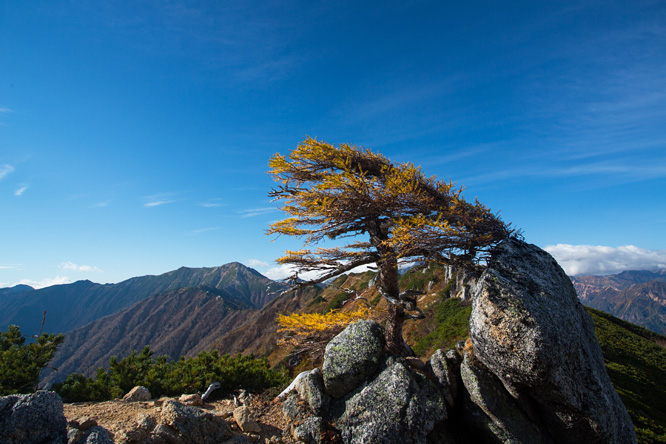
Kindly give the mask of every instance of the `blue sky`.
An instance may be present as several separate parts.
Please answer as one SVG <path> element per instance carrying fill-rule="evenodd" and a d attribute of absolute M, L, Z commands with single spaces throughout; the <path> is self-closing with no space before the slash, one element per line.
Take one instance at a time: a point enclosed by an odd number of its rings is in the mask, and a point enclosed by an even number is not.
<path fill-rule="evenodd" d="M 612 272 L 628 268 L 666 267 L 666 4 L 662 1 L 491 2 L 337 2 L 43 1 L 19 2 L 0 0 L 0 287 L 24 282 L 36 286 L 86 279 L 114 283 L 136 275 L 157 274 L 183 266 L 214 266 L 237 260 L 277 278 L 282 272 L 273 262 L 286 249 L 301 246 L 297 239 L 272 239 L 264 234 L 268 224 L 283 217 L 266 196 L 274 182 L 266 173 L 268 158 L 276 152 L 286 154 L 307 135 L 332 143 L 350 143 L 374 149 L 395 161 L 421 164 L 425 173 L 464 185 L 466 198 L 477 198 L 523 231 L 527 241 L 550 250 L 569 273 Z"/>

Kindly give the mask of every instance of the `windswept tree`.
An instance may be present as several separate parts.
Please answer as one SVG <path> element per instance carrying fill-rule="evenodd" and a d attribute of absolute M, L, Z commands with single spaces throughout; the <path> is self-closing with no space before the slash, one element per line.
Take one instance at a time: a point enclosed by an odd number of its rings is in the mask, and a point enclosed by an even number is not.
<path fill-rule="evenodd" d="M 510 227 L 478 201 L 471 203 L 462 198 L 462 188 L 424 175 L 420 168 L 410 163 L 395 164 L 385 157 L 370 150 L 344 144 L 338 147 L 307 137 L 288 157 L 277 154 L 270 159 L 270 172 L 278 185 L 268 195 L 283 203 L 282 209 L 290 216 L 271 225 L 267 234 L 295 236 L 305 239 L 303 249 L 287 252 L 277 262 L 293 265 L 296 271 L 292 277 L 294 288 L 319 283 L 366 264 L 375 264 L 378 270 L 377 289 L 389 303 L 389 317 L 385 331 L 387 347 L 393 354 L 403 355 L 410 352 L 401 335 L 404 319 L 423 317 L 417 308 L 415 292 L 399 292 L 398 261 L 430 260 L 445 263 L 473 264 L 485 256 L 493 246 L 513 233 Z M 353 238 L 346 246 L 309 249 L 325 239 Z M 310 271 L 320 271 L 319 278 L 299 283 L 298 274 Z M 409 314 L 418 310 L 418 315 Z"/>

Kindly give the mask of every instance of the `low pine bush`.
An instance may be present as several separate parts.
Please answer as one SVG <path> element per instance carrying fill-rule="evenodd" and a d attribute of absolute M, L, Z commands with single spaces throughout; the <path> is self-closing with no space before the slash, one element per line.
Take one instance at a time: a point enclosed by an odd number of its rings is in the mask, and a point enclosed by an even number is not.
<path fill-rule="evenodd" d="M 136 386 L 145 386 L 153 396 L 176 396 L 185 393 L 203 392 L 214 380 L 221 384 L 220 392 L 225 394 L 237 389 L 244 389 L 257 392 L 268 388 L 285 384 L 289 381 L 287 372 L 283 369 L 271 369 L 267 359 L 241 355 L 231 356 L 227 354 L 221 355 L 216 351 L 198 353 L 197 357 L 186 359 L 182 357 L 176 361 L 170 361 L 164 356 L 155 358 L 147 345 L 140 353 L 134 352 L 120 360 L 116 357 L 111 358 L 108 370 L 99 368 L 94 379 L 76 373 L 69 375 L 65 381 L 54 385 L 53 389 L 67 402 L 88 401 L 102 401 L 120 397 Z"/>
<path fill-rule="evenodd" d="M 26 343 L 26 338 L 22 335 L 18 326 L 11 324 L 6 332 L 0 332 L 0 396 L 23 393 L 32 393 L 37 387 L 40 372 L 49 362 L 64 339 L 62 334 L 58 335 L 43 333 L 36 337 L 34 342 Z"/>

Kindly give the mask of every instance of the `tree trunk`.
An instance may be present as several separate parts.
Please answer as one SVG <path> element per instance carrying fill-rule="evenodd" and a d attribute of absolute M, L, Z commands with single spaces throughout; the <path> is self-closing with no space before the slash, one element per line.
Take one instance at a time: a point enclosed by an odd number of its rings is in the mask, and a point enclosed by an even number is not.
<path fill-rule="evenodd" d="M 380 293 L 389 303 L 389 316 L 385 330 L 386 349 L 390 353 L 397 356 L 408 356 L 413 355 L 412 351 L 406 344 L 402 336 L 405 317 L 404 309 L 400 302 L 399 277 L 397 257 L 392 248 L 386 246 L 384 243 L 388 238 L 388 225 L 382 228 L 382 221 L 377 220 L 371 222 L 368 227 L 372 245 L 376 247 L 381 258 L 377 263 L 379 271 L 378 282 L 377 286 Z"/>
<path fill-rule="evenodd" d="M 407 356 L 412 354 L 410 349 L 404 341 L 403 336 L 404 311 L 403 307 L 399 305 L 389 304 L 389 316 L 385 331 L 386 348 L 389 353 L 398 356 Z"/>

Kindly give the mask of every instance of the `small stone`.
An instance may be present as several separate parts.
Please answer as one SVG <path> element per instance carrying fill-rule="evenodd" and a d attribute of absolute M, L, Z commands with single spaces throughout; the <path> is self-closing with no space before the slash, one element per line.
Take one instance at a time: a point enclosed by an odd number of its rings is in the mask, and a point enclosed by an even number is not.
<path fill-rule="evenodd" d="M 312 410 L 316 415 L 320 415 L 324 414 L 328 407 L 330 401 L 330 397 L 325 391 L 323 379 L 321 371 L 319 368 L 315 368 L 309 372 L 305 372 L 302 377 L 297 378 L 295 386 L 296 390 L 301 398 L 306 401 Z"/>
<path fill-rule="evenodd" d="M 452 349 L 445 351 L 439 349 L 430 358 L 426 366 L 430 373 L 434 376 L 434 380 L 442 392 L 447 403 L 451 407 L 455 407 L 458 394 L 458 386 L 457 377 L 460 373 L 461 358 L 457 351 Z"/>
<path fill-rule="evenodd" d="M 137 415 L 136 420 L 135 422 L 138 428 L 149 431 L 153 426 L 155 423 L 154 419 L 149 415 L 144 413 L 141 413 Z"/>
<path fill-rule="evenodd" d="M 284 419 L 288 421 L 292 421 L 306 414 L 306 409 L 299 402 L 299 398 L 296 394 L 292 394 L 282 403 L 282 411 Z"/>
<path fill-rule="evenodd" d="M 115 435 L 115 441 L 119 443 L 134 443 L 139 442 L 143 440 L 149 436 L 149 432 L 144 429 L 137 428 L 139 429 L 128 430 L 124 430 L 120 432 L 116 437 Z"/>
<path fill-rule="evenodd" d="M 200 395 L 198 394 L 184 394 L 179 397 L 179 401 L 184 404 L 194 406 L 201 406 L 203 403 Z"/>
<path fill-rule="evenodd" d="M 78 429 L 84 432 L 98 425 L 97 421 L 93 418 L 87 417 L 82 417 L 78 419 L 78 425 L 79 423 Z"/>
<path fill-rule="evenodd" d="M 261 433 L 261 427 L 256 421 L 250 410 L 247 406 L 240 406 L 234 410 L 233 415 L 236 422 L 240 428 L 243 432 L 250 432 Z"/>
<path fill-rule="evenodd" d="M 170 427 L 166 425 L 162 424 L 158 424 L 153 431 L 153 435 L 158 437 L 165 441 L 166 443 L 171 444 L 185 444 L 185 442 L 178 436 L 177 432 Z"/>
<path fill-rule="evenodd" d="M 67 430 L 67 440 L 68 444 L 73 444 L 80 440 L 83 436 L 83 432 L 82 432 L 77 428 L 71 427 L 70 425 Z"/>
<path fill-rule="evenodd" d="M 122 400 L 126 402 L 131 402 L 150 401 L 151 397 L 150 393 L 147 388 L 140 386 L 136 386 L 125 395 Z"/>
<path fill-rule="evenodd" d="M 109 434 L 108 430 L 100 426 L 95 426 L 86 431 L 81 441 L 79 441 L 79 444 L 114 444 L 114 443 Z"/>
<path fill-rule="evenodd" d="M 238 395 L 238 399 L 242 405 L 249 405 L 253 397 L 252 395 L 245 390 L 240 390 Z"/>
<path fill-rule="evenodd" d="M 317 444 L 321 443 L 321 431 L 323 428 L 323 419 L 320 417 L 309 417 L 302 424 L 294 428 L 292 433 L 295 439 L 307 444 Z"/>
<path fill-rule="evenodd" d="M 175 400 L 170 400 L 164 403 L 160 417 L 160 422 L 176 429 L 185 441 L 195 444 L 216 444 L 233 436 L 225 420 L 216 415 L 196 407 L 185 405 Z"/>

